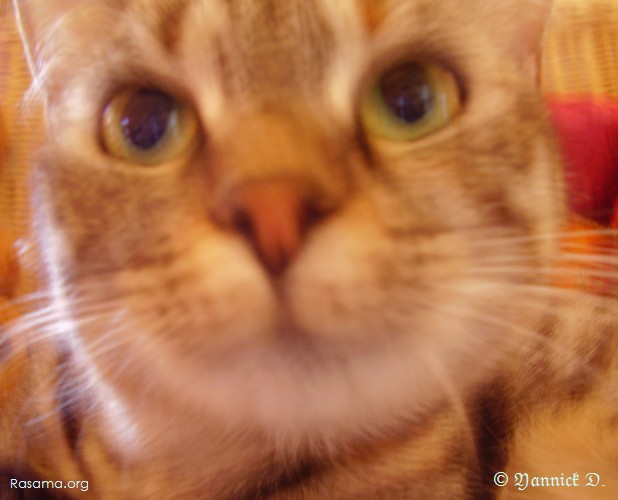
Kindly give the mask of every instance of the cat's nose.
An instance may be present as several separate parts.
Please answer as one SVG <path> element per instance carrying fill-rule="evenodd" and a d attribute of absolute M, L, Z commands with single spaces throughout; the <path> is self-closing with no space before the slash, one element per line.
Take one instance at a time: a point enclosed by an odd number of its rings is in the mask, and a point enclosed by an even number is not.
<path fill-rule="evenodd" d="M 292 179 L 251 180 L 235 188 L 226 205 L 228 223 L 249 241 L 269 272 L 276 275 L 282 273 L 300 250 L 308 230 L 323 219 L 336 207 L 322 199 L 300 180 Z"/>

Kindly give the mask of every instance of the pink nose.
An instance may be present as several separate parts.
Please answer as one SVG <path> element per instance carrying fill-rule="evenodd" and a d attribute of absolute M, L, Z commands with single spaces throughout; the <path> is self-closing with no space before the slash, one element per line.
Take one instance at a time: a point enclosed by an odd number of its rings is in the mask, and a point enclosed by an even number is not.
<path fill-rule="evenodd" d="M 320 202 L 301 181 L 287 179 L 250 181 L 235 189 L 228 217 L 235 229 L 248 239 L 267 269 L 275 275 L 283 272 L 301 248 L 307 230 L 326 216 L 329 210 L 319 206 Z"/>

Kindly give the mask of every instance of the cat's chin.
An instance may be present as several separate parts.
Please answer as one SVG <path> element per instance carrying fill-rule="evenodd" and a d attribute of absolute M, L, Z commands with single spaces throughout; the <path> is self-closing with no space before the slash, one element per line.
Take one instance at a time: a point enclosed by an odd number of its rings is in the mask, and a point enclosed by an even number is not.
<path fill-rule="evenodd" d="M 335 343 L 298 331 L 285 331 L 272 336 L 274 340 L 253 345 L 244 344 L 216 353 L 207 364 L 200 359 L 175 356 L 171 348 L 156 349 L 157 357 L 140 358 L 124 372 L 124 378 L 117 394 L 124 400 L 137 425 L 150 435 L 144 439 L 178 439 L 178 433 L 190 428 L 193 435 L 215 431 L 230 436 L 257 434 L 286 449 L 343 445 L 354 440 L 390 432 L 403 421 L 412 422 L 423 418 L 424 414 L 460 392 L 487 368 L 483 360 L 474 360 L 474 369 L 462 370 L 463 364 L 470 364 L 472 353 L 462 353 L 460 345 L 434 339 L 429 342 L 420 342 L 418 335 L 394 336 L 387 341 Z M 160 420 L 141 425 L 144 403 L 162 407 L 149 413 Z M 436 366 L 436 348 L 452 366 Z M 144 384 L 144 375 L 148 373 L 148 384 Z"/>

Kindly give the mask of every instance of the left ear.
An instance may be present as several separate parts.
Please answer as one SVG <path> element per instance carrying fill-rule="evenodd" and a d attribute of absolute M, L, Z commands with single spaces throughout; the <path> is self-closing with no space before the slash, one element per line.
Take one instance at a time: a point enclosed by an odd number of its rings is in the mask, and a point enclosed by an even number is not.
<path fill-rule="evenodd" d="M 80 0 L 13 0 L 14 9 L 24 51 L 32 74 L 36 77 L 39 52 L 39 45 L 46 35 L 49 29 L 68 11 L 80 3 Z"/>

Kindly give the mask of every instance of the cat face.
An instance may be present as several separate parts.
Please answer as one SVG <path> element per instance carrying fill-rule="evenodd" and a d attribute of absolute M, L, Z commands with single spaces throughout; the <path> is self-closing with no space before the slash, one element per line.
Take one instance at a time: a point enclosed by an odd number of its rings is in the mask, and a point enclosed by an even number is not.
<path fill-rule="evenodd" d="M 141 433 L 155 421 L 142 410 L 158 403 L 169 422 L 189 414 L 234 429 L 248 428 L 290 440 L 343 437 L 418 416 L 483 379 L 528 332 L 543 310 L 525 301 L 525 287 L 544 283 L 553 248 L 550 237 L 561 223 L 562 203 L 556 156 L 535 82 L 534 61 L 550 1 L 347 1 L 305 0 L 69 1 L 26 2 L 23 16 L 32 41 L 39 88 L 46 102 L 48 136 L 35 173 L 35 212 L 41 249 L 63 329 L 99 384 L 106 386 Z"/>

